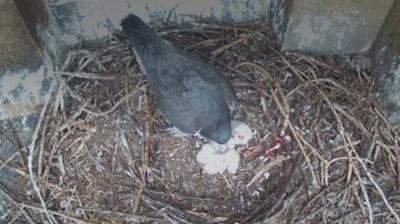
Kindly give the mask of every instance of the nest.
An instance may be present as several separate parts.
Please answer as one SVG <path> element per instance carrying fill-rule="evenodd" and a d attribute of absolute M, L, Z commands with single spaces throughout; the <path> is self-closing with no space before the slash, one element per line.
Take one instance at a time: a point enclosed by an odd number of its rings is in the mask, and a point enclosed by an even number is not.
<path fill-rule="evenodd" d="M 1 191 L 11 203 L 4 219 L 10 221 L 61 223 L 322 223 L 366 223 L 399 223 L 400 198 L 395 192 L 400 188 L 398 132 L 386 120 L 377 97 L 374 77 L 360 66 L 359 57 L 338 58 L 309 56 L 297 53 L 281 53 L 275 47 L 268 27 L 240 24 L 195 23 L 181 26 L 168 25 L 158 28 L 160 34 L 176 46 L 197 55 L 216 65 L 232 83 L 236 91 L 237 101 L 231 116 L 248 124 L 255 132 L 252 141 L 241 149 L 242 158 L 239 171 L 235 174 L 207 175 L 194 159 L 203 141 L 192 137 L 179 137 L 172 134 L 169 126 L 154 104 L 144 76 L 141 72 L 125 37 L 118 32 L 96 43 L 86 43 L 70 51 L 63 66 L 55 72 L 50 94 L 40 114 L 33 140 L 21 162 L 9 167 L 20 171 L 26 182 L 26 195 L 4 187 Z"/>

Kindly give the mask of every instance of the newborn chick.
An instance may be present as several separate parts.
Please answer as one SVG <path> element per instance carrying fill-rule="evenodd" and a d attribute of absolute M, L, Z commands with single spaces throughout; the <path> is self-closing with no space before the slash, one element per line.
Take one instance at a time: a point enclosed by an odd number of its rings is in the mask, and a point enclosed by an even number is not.
<path fill-rule="evenodd" d="M 146 76 L 154 97 L 156 103 L 167 120 L 174 126 L 180 130 L 190 134 L 198 134 L 207 139 L 212 140 L 220 144 L 227 142 L 231 136 L 230 110 L 229 105 L 233 104 L 234 96 L 234 92 L 229 82 L 210 64 L 204 62 L 175 47 L 171 44 L 162 38 L 138 17 L 132 14 L 130 14 L 121 21 L 122 30 L 126 33 L 137 60 Z"/>

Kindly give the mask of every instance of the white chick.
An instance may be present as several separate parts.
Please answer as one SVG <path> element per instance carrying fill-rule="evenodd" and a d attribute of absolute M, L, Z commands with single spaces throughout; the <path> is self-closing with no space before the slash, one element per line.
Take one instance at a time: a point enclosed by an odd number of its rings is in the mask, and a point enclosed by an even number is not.
<path fill-rule="evenodd" d="M 223 173 L 226 168 L 225 162 L 223 162 L 224 160 L 223 155 L 216 152 L 214 148 L 211 144 L 205 144 L 197 155 L 196 158 L 199 163 L 203 166 L 203 170 L 207 173 L 210 174 Z"/>
<path fill-rule="evenodd" d="M 222 173 L 226 170 L 231 173 L 236 173 L 239 167 L 240 161 L 240 157 L 239 153 L 234 148 L 239 145 L 246 145 L 251 138 L 252 138 L 253 134 L 249 126 L 248 126 L 242 122 L 232 120 L 231 123 L 232 131 L 232 135 L 230 139 L 224 144 L 219 144 L 212 142 L 209 144 L 205 144 L 197 155 L 196 158 L 198 162 L 202 165 L 205 172 L 211 174 Z"/>

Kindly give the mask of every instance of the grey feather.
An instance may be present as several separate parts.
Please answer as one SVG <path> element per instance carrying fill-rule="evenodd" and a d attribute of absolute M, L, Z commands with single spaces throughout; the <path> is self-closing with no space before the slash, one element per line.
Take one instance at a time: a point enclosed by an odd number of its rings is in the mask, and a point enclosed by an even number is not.
<path fill-rule="evenodd" d="M 121 23 L 122 29 L 127 35 L 139 63 L 147 78 L 156 102 L 161 111 L 171 124 L 182 131 L 190 134 L 194 134 L 198 132 L 204 137 L 221 144 L 229 140 L 231 133 L 229 105 L 233 104 L 234 96 L 234 92 L 230 83 L 219 73 L 215 67 L 208 63 L 204 62 L 177 48 L 167 42 L 159 36 L 138 17 L 130 13 Z"/>

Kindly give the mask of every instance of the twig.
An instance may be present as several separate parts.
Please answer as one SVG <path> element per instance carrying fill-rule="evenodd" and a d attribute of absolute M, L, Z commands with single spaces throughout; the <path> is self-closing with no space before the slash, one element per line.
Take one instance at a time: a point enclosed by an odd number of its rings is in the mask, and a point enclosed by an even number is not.
<path fill-rule="evenodd" d="M 8 123 L 8 127 L 7 128 L 9 129 L 8 133 L 6 133 L 7 131 L 2 129 L 1 127 L 0 132 L 0 133 L 5 135 L 8 139 L 16 148 L 19 154 L 24 169 L 27 170 L 27 159 L 25 154 L 23 151 L 24 148 L 25 150 L 25 146 L 22 145 L 18 137 L 14 131 L 11 121 L 8 120 L 7 123 Z"/>
<path fill-rule="evenodd" d="M 290 122 L 288 124 L 289 128 L 291 131 L 305 159 L 307 165 L 312 177 L 313 183 L 315 185 L 319 184 L 318 183 L 315 173 L 312 166 L 311 161 L 300 139 L 296 130 Z M 280 112 L 284 117 L 288 116 L 284 109 L 279 100 L 276 92 L 271 87 L 271 94 Z"/>
<path fill-rule="evenodd" d="M 373 215 L 374 217 L 373 212 L 370 200 L 364 182 L 358 169 L 357 168 L 353 168 L 354 172 L 356 175 L 360 183 L 361 190 L 363 194 L 365 200 L 365 204 L 367 205 L 369 217 L 369 223 L 372 224 L 374 223 Z"/>
<path fill-rule="evenodd" d="M 96 117 L 103 116 L 103 117 L 113 112 L 119 107 L 129 98 L 135 95 L 139 92 L 144 90 L 145 87 L 143 86 L 127 94 L 120 99 L 110 108 L 104 111 L 100 112 L 95 112 L 83 107 L 80 107 L 83 111 Z"/>
<path fill-rule="evenodd" d="M 249 29 L 241 27 L 234 26 L 222 25 L 213 24 L 199 23 L 192 23 L 191 25 L 195 27 L 207 28 L 212 29 L 223 30 L 240 31 L 248 33 L 253 33 L 261 35 L 263 34 L 259 31 L 253 30 L 254 29 Z"/>
<path fill-rule="evenodd" d="M 235 68 L 236 69 L 240 67 L 245 66 L 251 67 L 259 71 L 263 78 L 268 81 L 274 81 L 274 80 L 271 74 L 266 70 L 262 67 L 254 63 L 250 62 L 243 62 L 236 65 Z"/>
<path fill-rule="evenodd" d="M 15 152 L 14 154 L 10 156 L 7 160 L 3 162 L 0 160 L 0 165 L 1 163 L 0 168 L 0 173 L 1 171 L 4 167 L 8 166 L 8 165 L 18 154 L 18 152 Z"/>
<path fill-rule="evenodd" d="M 212 57 L 216 57 L 218 55 L 222 53 L 226 50 L 235 46 L 243 42 L 248 40 L 248 39 L 253 36 L 249 34 L 244 34 L 246 35 L 242 35 L 237 39 L 233 41 L 228 44 L 224 45 L 219 48 L 212 51 L 211 53 Z"/>
<path fill-rule="evenodd" d="M 21 207 L 18 201 L 11 195 L 9 193 L 1 183 L 0 186 L 0 191 L 5 198 L 9 201 L 16 207 L 21 211 L 24 216 L 28 221 L 31 224 L 35 224 L 35 223 L 29 215 L 25 210 L 25 209 Z"/>
<path fill-rule="evenodd" d="M 361 165 L 368 177 L 383 200 L 385 204 L 391 213 L 395 218 L 398 224 L 399 222 L 400 224 L 400 218 L 398 214 L 393 208 L 388 201 L 387 196 L 386 198 L 385 194 L 378 184 L 374 179 L 372 175 L 368 169 L 364 162 L 359 156 L 354 147 L 350 144 L 351 150 L 352 148 L 353 153 L 356 157 L 358 161 Z M 350 142 L 349 140 L 348 138 L 348 142 Z"/>
<path fill-rule="evenodd" d="M 196 43 L 185 48 L 183 49 L 186 51 L 188 51 L 201 46 L 214 44 L 219 42 L 222 40 L 219 38 L 215 39 L 209 39 L 202 41 Z"/>
<path fill-rule="evenodd" d="M 150 153 L 152 145 L 152 113 L 150 103 L 149 95 L 147 90 L 146 88 L 144 95 L 144 99 L 145 125 L 145 139 L 142 156 L 142 183 L 137 193 L 136 199 L 134 207 L 134 211 L 137 211 L 144 188 L 147 183 L 147 177 L 149 170 L 149 163 Z"/>
<path fill-rule="evenodd" d="M 121 76 L 115 75 L 98 74 L 94 73 L 78 72 L 69 72 L 58 71 L 54 72 L 55 75 L 59 75 L 73 77 L 78 78 L 89 79 L 108 80 L 115 80 L 121 78 Z"/>
<path fill-rule="evenodd" d="M 357 120 L 354 116 L 352 116 L 345 111 L 342 107 L 335 103 L 333 104 L 333 108 L 335 108 L 337 110 L 352 122 L 362 131 L 365 132 L 363 133 L 369 137 L 371 135 L 366 129 L 363 124 L 358 121 Z"/>
<path fill-rule="evenodd" d="M 129 220 L 130 221 L 141 223 L 148 222 L 162 222 L 163 220 L 162 218 L 145 216 L 139 215 L 132 213 L 126 213 L 114 211 L 103 210 L 95 208 L 91 208 L 79 207 L 81 208 L 76 208 L 87 212 L 92 212 L 105 215 L 119 216 Z"/>
<path fill-rule="evenodd" d="M 278 155 L 277 157 L 273 159 L 273 160 L 262 167 L 253 177 L 246 186 L 248 188 L 249 188 L 264 175 L 270 170 L 276 166 L 279 166 L 286 161 L 291 159 L 291 156 L 282 156 Z"/>
<path fill-rule="evenodd" d="M 323 82 L 329 83 L 335 86 L 344 91 L 346 95 L 350 95 L 349 94 L 348 90 L 341 85 L 331 79 L 323 78 L 319 78 L 321 79 L 315 79 L 307 81 L 303 83 L 302 83 L 288 92 L 286 95 L 287 99 L 288 98 L 300 89 L 307 86 L 308 85 L 312 83 L 325 83 Z"/>
<path fill-rule="evenodd" d="M 31 143 L 29 147 L 28 166 L 30 180 L 35 191 L 39 199 L 44 212 L 49 222 L 52 223 L 54 222 L 54 218 L 52 217 L 48 211 L 46 204 L 41 194 L 41 191 L 35 180 L 33 169 L 33 158 L 34 154 L 35 144 L 38 138 L 39 132 L 42 126 L 42 123 L 45 118 L 45 115 L 48 108 L 51 100 L 54 87 L 54 83 L 50 83 L 50 89 L 45 103 L 40 115 L 35 131 L 32 137 Z"/>
<path fill-rule="evenodd" d="M 49 209 L 36 206 L 27 204 L 25 203 L 20 203 L 19 205 L 25 208 L 27 208 L 40 212 L 47 214 L 52 215 L 58 216 L 67 220 L 73 221 L 77 223 L 78 224 L 91 224 L 93 223 L 89 222 L 73 217 L 67 215 L 56 211 L 50 210 Z"/>

